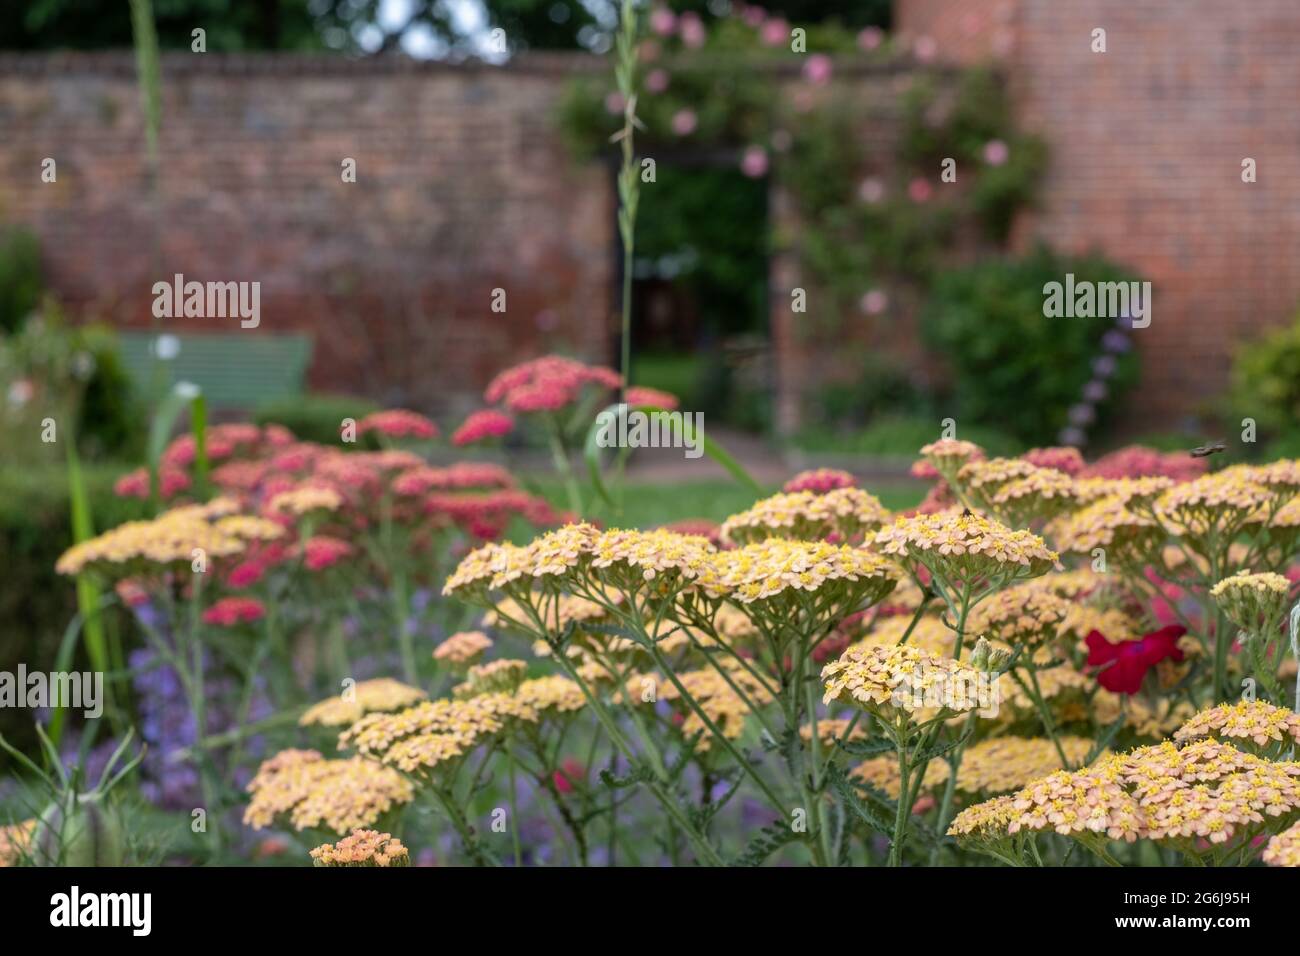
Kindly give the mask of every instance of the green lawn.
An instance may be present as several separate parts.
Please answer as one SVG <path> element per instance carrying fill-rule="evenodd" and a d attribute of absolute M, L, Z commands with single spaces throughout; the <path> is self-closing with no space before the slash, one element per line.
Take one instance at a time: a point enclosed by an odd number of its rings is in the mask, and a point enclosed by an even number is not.
<path fill-rule="evenodd" d="M 675 483 L 629 484 L 624 491 L 624 507 L 621 515 L 598 499 L 588 484 L 581 489 L 588 502 L 586 517 L 597 519 L 607 526 L 651 527 L 690 518 L 704 518 L 718 522 L 752 505 L 756 498 L 748 489 L 734 482 L 720 479 Z M 890 511 L 916 506 L 925 490 L 919 485 L 914 488 L 894 487 L 873 491 Z M 566 507 L 562 484 L 552 479 L 535 479 L 534 486 L 558 507 Z"/>

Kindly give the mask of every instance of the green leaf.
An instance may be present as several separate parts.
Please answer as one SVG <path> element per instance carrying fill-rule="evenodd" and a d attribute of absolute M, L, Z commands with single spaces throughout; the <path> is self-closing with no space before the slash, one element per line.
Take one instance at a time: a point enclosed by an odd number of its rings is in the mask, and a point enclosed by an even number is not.
<path fill-rule="evenodd" d="M 828 778 L 833 788 L 842 801 L 864 822 L 874 830 L 892 838 L 893 834 L 893 824 L 889 819 L 878 816 L 860 797 L 840 767 L 832 763 L 828 768 Z"/>
<path fill-rule="evenodd" d="M 188 409 L 190 413 L 191 427 L 195 442 L 196 455 L 194 468 L 201 481 L 206 481 L 208 466 L 206 443 L 206 403 L 199 388 L 191 383 L 179 382 L 161 401 L 151 422 L 147 453 L 150 476 L 151 495 L 155 512 L 161 509 L 161 492 L 160 475 L 161 459 L 180 415 Z"/>
<path fill-rule="evenodd" d="M 802 838 L 786 821 L 778 820 L 760 830 L 759 834 L 748 843 L 745 850 L 733 862 L 734 866 L 756 867 L 761 865 L 777 850 L 790 843 L 799 842 Z"/>

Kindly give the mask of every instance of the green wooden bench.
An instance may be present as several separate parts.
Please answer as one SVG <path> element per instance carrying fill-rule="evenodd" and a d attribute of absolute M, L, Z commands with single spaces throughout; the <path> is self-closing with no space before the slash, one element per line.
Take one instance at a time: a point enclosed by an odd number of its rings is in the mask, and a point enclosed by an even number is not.
<path fill-rule="evenodd" d="M 123 331 L 118 334 L 122 360 L 140 394 L 168 388 L 176 382 L 189 381 L 202 387 L 209 409 L 249 410 L 264 402 L 301 394 L 314 343 L 309 335 L 283 335 L 240 333 L 163 333 L 159 336 L 149 332 Z M 160 356 L 155 356 L 155 341 L 161 341 Z"/>

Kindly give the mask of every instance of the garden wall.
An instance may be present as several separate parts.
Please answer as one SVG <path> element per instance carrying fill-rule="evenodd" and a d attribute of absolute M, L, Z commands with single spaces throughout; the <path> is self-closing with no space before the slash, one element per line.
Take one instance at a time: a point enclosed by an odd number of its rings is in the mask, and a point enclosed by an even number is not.
<path fill-rule="evenodd" d="M 1189 0 L 897 0 L 896 26 L 913 36 L 933 36 L 939 58 L 967 62 L 1001 54 L 1025 127 L 1045 137 L 1052 152 L 1038 213 L 1021 224 L 1020 242 L 1043 237 L 1067 252 L 1096 248 L 1141 273 L 1155 285 L 1152 326 L 1136 334 L 1145 367 L 1142 385 L 1130 401 L 1134 419 L 1147 423 L 1169 423 L 1194 410 L 1225 386 L 1233 344 L 1294 315 L 1300 298 L 1300 128 L 1294 106 L 1300 85 L 1300 7 L 1294 0 L 1251 0 L 1247 3 Z M 1257 160 L 1258 182 L 1243 184 L 1241 162 L 1246 156 Z M 1091 32 L 1097 26 L 1107 30 L 1107 53 L 1091 52 Z"/>
<path fill-rule="evenodd" d="M 612 197 L 605 168 L 575 168 L 550 128 L 553 105 L 571 71 L 602 64 L 571 58 L 532 57 L 509 68 L 291 56 L 168 55 L 163 58 L 160 229 L 155 233 L 134 59 L 125 54 L 0 56 L 0 222 L 24 222 L 40 234 L 50 288 L 74 306 L 128 327 L 150 327 L 153 283 L 179 273 L 198 281 L 261 281 L 259 329 L 241 330 L 234 319 L 164 320 L 169 328 L 254 334 L 314 332 L 313 385 L 426 408 L 468 403 L 493 373 L 516 360 L 561 347 L 604 361 L 614 300 Z M 57 182 L 40 182 L 44 157 L 57 160 Z M 507 290 L 505 314 L 491 311 L 492 289 Z M 342 182 L 343 158 L 356 159 L 356 183 Z"/>

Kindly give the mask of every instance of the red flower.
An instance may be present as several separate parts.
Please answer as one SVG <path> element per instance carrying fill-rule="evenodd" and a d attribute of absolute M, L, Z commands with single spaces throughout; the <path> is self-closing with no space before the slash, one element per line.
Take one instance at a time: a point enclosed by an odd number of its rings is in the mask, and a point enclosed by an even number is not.
<path fill-rule="evenodd" d="M 253 623 L 265 617 L 265 609 L 262 603 L 256 599 L 243 597 L 226 597 L 216 602 L 203 613 L 203 622 L 224 627 L 232 627 L 242 623 Z"/>
<path fill-rule="evenodd" d="M 571 793 L 576 785 L 585 779 L 586 771 L 580 762 L 575 758 L 570 757 L 563 760 L 560 769 L 554 772 L 553 781 L 557 790 L 561 793 Z"/>
<path fill-rule="evenodd" d="M 1097 674 L 1098 683 L 1109 691 L 1131 695 L 1137 693 L 1148 670 L 1164 659 L 1183 660 L 1184 655 L 1177 645 L 1178 639 L 1187 632 L 1182 625 L 1170 625 L 1145 635 L 1139 640 L 1112 644 L 1097 630 L 1091 631 L 1086 638 L 1089 654 L 1086 664 L 1091 667 L 1101 667 Z"/>
<path fill-rule="evenodd" d="M 641 386 L 629 386 L 625 391 L 624 400 L 627 405 L 635 407 L 647 407 L 671 411 L 676 410 L 679 406 L 679 400 L 675 395 L 662 390 Z"/>
<path fill-rule="evenodd" d="M 352 554 L 354 548 L 347 541 L 324 535 L 316 535 L 306 541 L 303 546 L 305 566 L 312 571 L 319 571 L 328 568 Z"/>
<path fill-rule="evenodd" d="M 856 479 L 848 472 L 836 469 L 823 468 L 799 472 L 783 486 L 782 491 L 792 493 L 806 490 L 821 494 L 838 489 L 856 486 Z"/>
<path fill-rule="evenodd" d="M 412 411 L 401 409 L 389 409 L 369 414 L 357 424 L 357 434 L 364 434 L 371 431 L 377 431 L 386 436 L 393 438 L 405 438 L 428 439 L 437 437 L 438 431 L 436 424 L 424 416 Z"/>
<path fill-rule="evenodd" d="M 499 438 L 509 433 L 514 427 L 514 419 L 508 414 L 493 409 L 477 410 L 470 414 L 452 436 L 452 443 L 458 447 L 479 442 L 492 438 Z"/>

